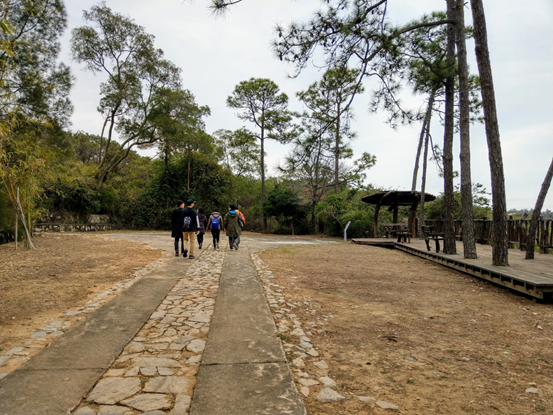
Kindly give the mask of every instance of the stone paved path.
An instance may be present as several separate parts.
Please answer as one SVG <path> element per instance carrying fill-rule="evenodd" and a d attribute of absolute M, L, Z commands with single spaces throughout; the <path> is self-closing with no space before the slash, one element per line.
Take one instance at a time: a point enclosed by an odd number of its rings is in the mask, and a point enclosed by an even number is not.
<path fill-rule="evenodd" d="M 101 415 L 270 414 L 305 414 L 305 409 L 296 387 L 277 332 L 285 332 L 282 314 L 286 309 L 277 287 L 271 287 L 269 274 L 255 253 L 262 250 L 286 244 L 313 244 L 321 241 L 260 237 L 244 237 L 240 252 L 229 252 L 227 248 L 215 251 L 208 244 L 194 261 L 172 257 L 158 277 L 154 273 L 94 312 L 80 325 L 71 330 L 16 371 L 0 381 L 0 414 L 67 415 L 60 408 L 73 408 L 72 415 Z M 300 346 L 293 347 L 300 359 L 293 363 L 296 367 L 294 375 L 303 395 L 308 395 L 310 386 L 318 383 L 300 370 L 302 358 L 317 358 L 317 352 L 293 318 L 293 314 L 287 313 L 295 328 L 292 334 L 299 336 Z M 172 241 L 164 234 L 110 234 L 110 238 L 132 240 L 168 250 L 172 250 Z M 145 292 L 143 287 L 156 287 L 156 278 L 160 277 L 156 296 L 168 288 L 160 299 Z M 142 314 L 140 301 L 158 306 L 144 308 L 149 312 L 145 317 L 131 317 L 133 313 Z M 334 396 L 331 381 L 326 391 L 330 401 L 343 398 Z M 135 331 L 126 326 L 125 320 L 141 324 Z M 278 331 L 266 299 L 279 319 Z M 82 373 L 87 373 L 86 382 L 76 382 Z M 28 374 L 39 373 L 41 378 L 35 381 Z M 323 374 L 325 362 L 321 362 L 318 374 Z M 285 349 L 290 355 L 292 344 L 285 344 Z M 258 273 L 264 283 L 265 296 L 261 287 Z M 75 396 L 85 398 L 72 405 Z M 41 401 L 49 402 L 48 411 Z M 84 346 L 75 347 L 79 340 Z M 14 403 L 14 399 L 20 400 L 23 404 Z M 98 327 L 91 331 L 90 325 Z"/>
<path fill-rule="evenodd" d="M 145 413 L 151 415 L 164 414 L 179 415 L 188 413 L 196 377 L 209 330 L 209 326 L 215 303 L 225 252 L 212 250 L 204 250 L 151 316 L 135 338 L 129 343 L 123 352 L 99 381 L 81 405 L 73 413 L 77 415 L 124 415 Z"/>

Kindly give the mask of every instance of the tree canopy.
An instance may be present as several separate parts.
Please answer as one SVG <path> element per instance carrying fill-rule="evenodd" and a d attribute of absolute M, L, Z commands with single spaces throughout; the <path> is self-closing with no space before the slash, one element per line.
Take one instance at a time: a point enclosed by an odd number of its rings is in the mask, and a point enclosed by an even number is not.
<path fill-rule="evenodd" d="M 100 155 L 96 176 L 99 183 L 105 183 L 109 175 L 130 153 L 133 148 L 146 148 L 162 142 L 166 151 L 193 131 L 202 127 L 201 117 L 209 113 L 207 107 L 197 108 L 191 93 L 182 89 L 180 69 L 164 57 L 163 51 L 154 47 L 154 37 L 146 32 L 130 18 L 113 11 L 102 3 L 82 13 L 87 25 L 74 29 L 72 33 L 71 46 L 74 59 L 92 72 L 105 74 L 108 78 L 100 85 L 101 95 L 98 110 L 104 119 L 101 136 Z M 110 151 L 110 147 L 117 141 L 121 142 L 116 151 Z"/>
<path fill-rule="evenodd" d="M 66 65 L 57 61 L 60 49 L 59 39 L 67 24 L 66 10 L 62 0 L 4 0 L 2 21 L 0 36 L 0 117 L 4 117 L 11 112 L 20 112 L 29 118 L 53 121 L 62 126 L 66 126 L 73 109 L 68 97 L 72 79 L 69 69 Z"/>

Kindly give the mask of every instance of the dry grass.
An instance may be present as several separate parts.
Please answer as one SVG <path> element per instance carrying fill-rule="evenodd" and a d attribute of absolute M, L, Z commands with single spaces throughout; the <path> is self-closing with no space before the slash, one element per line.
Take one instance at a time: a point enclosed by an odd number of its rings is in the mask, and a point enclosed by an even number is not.
<path fill-rule="evenodd" d="M 340 403 L 318 403 L 313 393 L 305 400 L 310 414 L 375 414 L 388 412 L 370 403 L 361 403 L 355 396 L 369 396 L 398 405 L 402 414 L 520 414 L 553 413 L 553 343 L 552 304 L 540 304 L 507 290 L 398 251 L 350 244 L 328 246 L 298 246 L 281 248 L 263 253 L 261 257 L 271 268 L 276 278 L 274 282 L 285 287 L 283 293 L 287 300 L 307 302 L 305 309 L 292 311 L 304 322 L 304 328 L 315 318 L 307 309 L 317 309 L 316 318 L 330 314 L 323 333 L 311 332 L 308 336 L 329 366 L 329 376 L 337 382 L 339 391 L 351 399 Z M 309 363 L 305 370 L 316 376 L 317 369 Z M 526 393 L 526 388 L 537 386 L 539 394 Z"/>
<path fill-rule="evenodd" d="M 65 311 L 83 305 L 94 295 L 129 277 L 134 271 L 133 267 L 140 267 L 148 264 L 161 257 L 161 251 L 132 243 L 120 241 L 110 241 L 93 235 L 73 234 L 44 234 L 34 238 L 35 250 L 21 249 L 15 251 L 15 243 L 0 245 L 0 325 L 2 332 L 0 347 L 4 350 L 19 344 L 38 328 L 56 319 Z"/>

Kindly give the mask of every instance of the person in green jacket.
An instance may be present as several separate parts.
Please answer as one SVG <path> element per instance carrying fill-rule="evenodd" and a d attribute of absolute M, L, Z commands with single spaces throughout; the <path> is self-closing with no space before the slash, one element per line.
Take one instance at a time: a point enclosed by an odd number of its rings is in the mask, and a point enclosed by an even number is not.
<path fill-rule="evenodd" d="M 236 240 L 241 234 L 241 228 L 239 222 L 239 215 L 236 210 L 236 206 L 234 204 L 230 204 L 229 211 L 225 214 L 224 221 L 224 227 L 227 235 L 229 239 L 230 251 L 238 250 L 238 246 Z"/>

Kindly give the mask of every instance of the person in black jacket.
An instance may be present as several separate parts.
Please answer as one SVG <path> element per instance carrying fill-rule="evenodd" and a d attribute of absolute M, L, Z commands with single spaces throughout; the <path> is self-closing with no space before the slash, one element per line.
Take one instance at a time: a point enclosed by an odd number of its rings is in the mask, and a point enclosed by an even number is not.
<path fill-rule="evenodd" d="M 177 200 L 177 208 L 173 211 L 172 216 L 172 235 L 171 235 L 174 239 L 175 252 L 175 256 L 179 257 L 179 239 L 181 243 L 181 252 L 184 256 L 183 226 L 183 222 L 184 202 L 181 200 Z"/>
<path fill-rule="evenodd" d="M 197 236 L 198 246 L 199 244 L 199 249 L 202 249 L 203 242 L 204 238 L 204 236 L 207 226 L 207 218 L 202 207 L 199 207 L 197 213 L 198 217 L 199 227 Z"/>
<path fill-rule="evenodd" d="M 197 232 L 199 228 L 199 223 L 197 214 L 193 208 L 195 203 L 195 201 L 189 198 L 186 203 L 187 205 L 183 212 L 183 240 L 187 242 L 187 247 L 184 251 L 183 257 L 186 257 L 189 252 L 189 259 L 194 259 L 194 248 L 196 236 Z"/>

